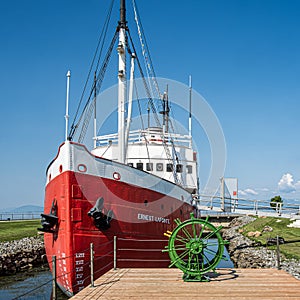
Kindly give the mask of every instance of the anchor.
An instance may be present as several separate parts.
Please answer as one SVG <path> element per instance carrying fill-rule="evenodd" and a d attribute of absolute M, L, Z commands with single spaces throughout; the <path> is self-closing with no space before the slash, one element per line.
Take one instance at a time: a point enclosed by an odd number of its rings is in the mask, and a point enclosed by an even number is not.
<path fill-rule="evenodd" d="M 93 218 L 95 226 L 99 229 L 101 230 L 105 230 L 109 228 L 110 227 L 110 223 L 112 219 L 113 215 L 113 211 L 112 210 L 108 210 L 107 213 L 104 213 L 104 198 L 102 197 L 100 198 L 98 198 L 94 207 L 90 209 L 89 213 L 88 211 L 88 216 L 92 218 Z"/>
<path fill-rule="evenodd" d="M 49 214 L 41 214 L 42 220 L 41 218 L 41 222 L 42 228 L 39 228 L 37 229 L 43 232 L 52 233 L 56 232 L 56 227 L 58 223 L 57 210 L 57 206 L 55 198 L 52 203 L 52 206 Z"/>

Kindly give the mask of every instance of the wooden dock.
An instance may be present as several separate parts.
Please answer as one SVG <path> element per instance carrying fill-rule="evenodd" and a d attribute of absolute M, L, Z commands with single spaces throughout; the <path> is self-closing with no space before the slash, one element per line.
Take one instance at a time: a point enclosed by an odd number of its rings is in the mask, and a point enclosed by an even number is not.
<path fill-rule="evenodd" d="M 81 299 L 97 300 L 95 299 L 107 300 L 120 299 L 124 300 L 131 299 L 155 299 L 172 300 L 177 299 L 188 300 L 201 299 L 205 300 L 232 299 L 258 300 L 289 299 L 300 299 L 300 281 L 296 279 L 286 272 L 282 270 L 270 269 L 221 269 L 217 270 L 217 274 L 210 273 L 211 282 L 184 282 L 182 279 L 182 272 L 177 269 L 169 269 L 123 269 L 111 270 L 95 281 L 95 287 L 87 287 L 76 295 L 71 298 L 72 300 Z"/>

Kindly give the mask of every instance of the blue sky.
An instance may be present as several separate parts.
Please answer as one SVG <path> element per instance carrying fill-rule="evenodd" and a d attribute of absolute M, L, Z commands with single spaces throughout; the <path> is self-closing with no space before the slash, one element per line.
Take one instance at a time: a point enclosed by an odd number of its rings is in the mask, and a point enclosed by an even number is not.
<path fill-rule="evenodd" d="M 285 198 L 300 199 L 300 141 L 299 137 L 300 89 L 300 2 L 291 0 L 246 0 L 152 1 L 137 1 L 157 75 L 187 84 L 189 74 L 193 75 L 193 86 L 208 102 L 218 117 L 224 132 L 227 148 L 227 160 L 225 176 L 238 178 L 241 197 L 267 199 L 278 194 Z M 1 207 L 10 207 L 28 204 L 43 205 L 43 199 L 46 167 L 56 154 L 57 148 L 64 138 L 65 88 L 66 82 L 65 75 L 68 69 L 72 71 L 71 88 L 71 118 L 78 101 L 103 22 L 110 1 L 98 0 L 78 1 L 19 0 L 0 2 L 0 33 L 1 43 L 0 54 L 1 140 Z M 128 9 L 129 18 L 133 13 Z"/>

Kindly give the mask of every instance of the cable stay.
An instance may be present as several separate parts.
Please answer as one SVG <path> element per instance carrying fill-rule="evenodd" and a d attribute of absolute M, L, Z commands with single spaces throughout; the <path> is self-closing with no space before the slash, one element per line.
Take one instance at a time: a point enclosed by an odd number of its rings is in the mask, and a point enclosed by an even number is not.
<path fill-rule="evenodd" d="M 69 135 L 68 139 L 71 140 L 73 139 L 76 132 L 79 126 L 82 116 L 87 105 L 85 103 L 85 107 L 81 113 L 79 121 L 76 122 L 84 97 L 91 74 L 94 67 L 95 61 L 98 54 L 98 58 L 98 59 L 96 67 L 96 72 L 97 72 L 105 41 L 108 30 L 111 17 L 112 11 L 114 4 L 114 0 L 111 0 L 106 19 L 100 35 L 98 41 L 96 49 L 90 66 L 86 81 L 85 82 L 83 89 L 75 115 L 72 124 L 70 128 Z M 87 103 L 90 99 L 88 97 Z M 100 48 L 100 52 L 99 53 L 99 48 Z"/>
<path fill-rule="evenodd" d="M 111 57 L 112 51 L 116 41 L 118 35 L 116 31 L 109 48 L 101 68 L 98 75 L 97 74 L 97 79 L 93 86 L 88 99 L 84 108 L 82 116 L 84 115 L 84 119 L 82 127 L 78 141 L 80 143 L 83 141 L 86 134 L 91 117 L 95 107 L 95 101 L 91 101 L 94 90 L 95 88 L 96 90 L 96 95 L 98 95 L 98 91 L 100 91 L 103 81 L 105 73 L 107 69 L 108 64 Z M 79 123 L 82 120 L 80 119 Z"/>
<path fill-rule="evenodd" d="M 96 98 L 101 88 L 103 81 L 111 56 L 114 47 L 117 39 L 121 24 L 119 24 L 111 41 L 99 72 L 98 70 L 111 16 L 114 0 L 112 0 L 107 16 L 91 65 L 88 75 L 79 103 L 74 119 L 70 129 L 69 138 L 71 140 L 73 139 L 79 128 L 80 128 L 78 142 L 82 143 L 84 139 L 92 117 L 93 112 L 95 112 Z M 134 17 L 138 31 L 139 39 L 141 45 L 144 64 L 145 68 L 142 68 L 141 62 L 135 48 L 134 43 L 129 30 L 126 25 L 125 32 L 125 43 L 127 51 L 131 57 L 134 53 L 138 69 L 141 76 L 144 88 L 146 92 L 148 104 L 148 128 L 150 123 L 149 118 L 149 111 L 152 111 L 152 116 L 157 127 L 162 128 L 162 126 L 153 97 L 153 88 L 163 106 L 165 96 L 160 92 L 147 43 L 136 5 L 135 0 L 132 0 L 134 12 Z M 172 173 L 175 183 L 181 185 L 182 177 L 180 180 L 176 171 L 179 163 L 179 159 L 176 152 L 173 137 L 169 133 L 167 138 L 164 131 L 160 134 L 166 157 L 169 163 L 173 165 L 173 169 Z M 78 118 L 79 112 L 93 68 L 96 63 L 95 72 L 98 73 L 92 85 L 92 87 L 81 113 Z M 139 112 L 142 115 L 140 104 L 138 100 Z M 173 130 L 173 125 L 171 121 L 167 120 L 170 124 Z M 147 152 L 150 160 L 150 154 L 147 147 Z M 142 121 L 142 126 L 144 131 L 144 125 Z M 97 64 L 96 62 L 97 54 L 98 54 Z M 149 141 L 146 141 L 146 147 Z"/>

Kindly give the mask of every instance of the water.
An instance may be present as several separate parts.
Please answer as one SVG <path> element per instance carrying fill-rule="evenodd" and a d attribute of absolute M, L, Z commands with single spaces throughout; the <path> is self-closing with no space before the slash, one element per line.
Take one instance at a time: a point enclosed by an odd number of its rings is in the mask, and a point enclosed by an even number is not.
<path fill-rule="evenodd" d="M 50 300 L 52 291 L 52 276 L 50 272 L 44 270 L 36 269 L 29 272 L 20 273 L 15 275 L 7 276 L 0 277 L 0 300 L 9 300 L 13 299 L 24 300 Z M 61 293 L 58 288 L 58 299 L 69 299 Z"/>
<path fill-rule="evenodd" d="M 225 256 L 226 260 L 222 259 L 219 263 L 217 267 L 218 268 L 234 268 L 234 265 L 230 258 L 229 254 L 226 248 L 225 246 L 223 256 Z"/>

